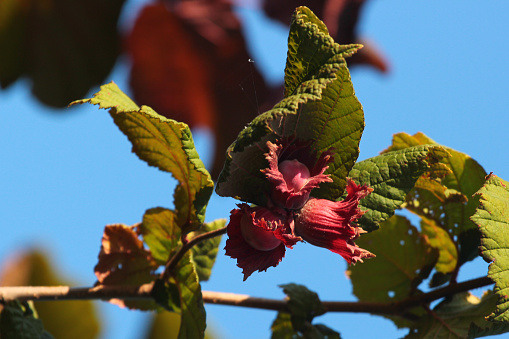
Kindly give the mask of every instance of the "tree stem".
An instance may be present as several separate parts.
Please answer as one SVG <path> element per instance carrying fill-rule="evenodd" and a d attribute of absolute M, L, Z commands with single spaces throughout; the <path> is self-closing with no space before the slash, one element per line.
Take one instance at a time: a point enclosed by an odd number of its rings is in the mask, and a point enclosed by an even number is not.
<path fill-rule="evenodd" d="M 115 298 L 122 299 L 149 299 L 153 284 L 149 283 L 139 286 L 99 286 L 88 288 L 73 288 L 65 286 L 46 287 L 48 286 L 36 287 L 31 286 L 25 287 L 0 287 L 0 302 L 7 302 L 15 299 L 22 300 L 85 300 L 94 299 L 107 300 Z M 433 291 L 414 296 L 398 301 L 388 303 L 366 302 L 349 302 L 327 301 L 322 302 L 327 312 L 338 312 L 367 313 L 383 315 L 400 315 L 410 308 L 428 303 L 454 294 L 489 285 L 493 283 L 487 276 L 471 280 L 437 289 Z M 287 311 L 287 301 L 283 300 L 252 297 L 248 295 L 208 291 L 202 291 L 204 303 L 254 308 L 279 311 Z"/>

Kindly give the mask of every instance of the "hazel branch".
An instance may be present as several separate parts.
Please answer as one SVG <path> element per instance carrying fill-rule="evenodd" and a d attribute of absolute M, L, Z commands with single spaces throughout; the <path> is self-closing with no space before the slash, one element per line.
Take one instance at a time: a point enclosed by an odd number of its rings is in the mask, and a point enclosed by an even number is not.
<path fill-rule="evenodd" d="M 90 288 L 72 288 L 67 286 L 45 287 L 0 287 L 0 302 L 5 302 L 17 299 L 21 301 L 28 300 L 85 300 L 94 299 L 107 300 L 115 298 L 122 299 L 150 299 L 153 284 L 145 284 L 140 286 L 98 286 Z M 410 297 L 400 301 L 389 303 L 323 301 L 322 303 L 327 312 L 368 313 L 382 315 L 404 315 L 405 311 L 416 306 L 426 304 L 432 301 L 458 293 L 494 284 L 487 276 L 451 285 L 429 292 Z M 202 291 L 203 299 L 205 303 L 281 311 L 288 311 L 286 300 L 260 298 L 239 294 L 208 291 Z"/>

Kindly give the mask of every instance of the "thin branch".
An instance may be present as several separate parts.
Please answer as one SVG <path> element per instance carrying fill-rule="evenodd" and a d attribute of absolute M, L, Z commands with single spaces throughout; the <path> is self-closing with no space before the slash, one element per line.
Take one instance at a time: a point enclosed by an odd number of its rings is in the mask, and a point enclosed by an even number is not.
<path fill-rule="evenodd" d="M 108 286 L 102 285 L 94 287 L 85 287 L 53 286 L 31 286 L 9 287 L 0 287 L 0 301 L 11 301 L 16 299 L 21 301 L 32 300 L 46 301 L 51 300 L 89 300 L 94 299 L 106 300 L 118 298 L 119 299 L 147 299 L 152 298 L 150 294 L 152 290 L 152 283 L 139 286 Z"/>
<path fill-rule="evenodd" d="M 207 239 L 219 236 L 225 234 L 227 230 L 226 225 L 225 227 L 212 231 L 201 234 L 186 242 L 183 245 L 179 250 L 166 264 L 165 269 L 161 275 L 162 280 L 167 280 L 171 275 L 173 270 L 185 253 L 198 243 Z"/>
<path fill-rule="evenodd" d="M 122 299 L 147 299 L 151 298 L 152 283 L 139 286 L 99 286 L 91 288 L 71 288 L 67 286 L 47 287 L 0 287 L 0 301 L 21 300 L 75 300 L 96 299 L 107 300 L 115 298 Z M 327 312 L 369 313 L 383 315 L 403 315 L 405 311 L 413 307 L 431 302 L 454 294 L 489 285 L 493 283 L 489 278 L 483 277 L 448 286 L 426 293 L 421 294 L 399 301 L 390 303 L 322 301 Z M 287 300 L 259 298 L 240 294 L 208 291 L 202 291 L 204 303 L 254 308 L 279 311 L 287 311 Z"/>

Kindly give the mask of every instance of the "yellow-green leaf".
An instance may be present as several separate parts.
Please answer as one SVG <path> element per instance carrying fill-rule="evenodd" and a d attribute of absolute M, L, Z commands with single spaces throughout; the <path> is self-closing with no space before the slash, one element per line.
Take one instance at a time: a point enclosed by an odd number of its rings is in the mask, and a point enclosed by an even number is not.
<path fill-rule="evenodd" d="M 447 147 L 443 147 L 451 155 L 442 159 L 440 163 L 448 168 L 448 172 L 442 167 L 435 168 L 437 181 L 443 186 L 441 190 L 436 183 L 425 186 L 419 185 L 408 194 L 406 208 L 420 216 L 434 220 L 437 225 L 443 228 L 453 236 L 453 240 L 458 244 L 459 252 L 458 261 L 460 265 L 478 256 L 479 234 L 476 227 L 469 218 L 473 215 L 478 204 L 477 198 L 471 196 L 483 185 L 486 173 L 482 167 L 473 159 L 467 155 Z M 422 133 L 418 133 L 412 136 L 405 133 L 394 134 L 393 143 L 386 151 L 404 149 L 418 145 L 438 145 L 436 142 Z"/>
<path fill-rule="evenodd" d="M 214 185 L 208 172 L 205 168 L 196 151 L 190 128 L 185 124 L 161 116 L 148 106 L 137 107 L 114 83 L 101 86 L 100 92 L 96 93 L 93 98 L 76 101 L 71 104 L 86 103 L 98 104 L 102 108 L 110 109 L 110 113 L 118 127 L 126 135 L 133 145 L 133 151 L 141 159 L 163 171 L 170 172 L 177 179 L 178 183 L 174 196 L 175 209 L 177 213 L 177 222 L 185 234 L 200 227 L 204 220 L 205 210 Z"/>
<path fill-rule="evenodd" d="M 490 174 L 487 178 L 486 183 L 476 194 L 480 196 L 480 204 L 475 214 L 471 219 L 478 225 L 482 235 L 480 248 L 481 254 L 485 261 L 490 263 L 488 275 L 495 283 L 494 291 L 499 298 L 497 305 L 496 311 L 490 316 L 492 320 L 509 322 L 509 259 L 508 255 L 509 249 L 509 182 L 505 181 L 494 175 Z"/>
<path fill-rule="evenodd" d="M 456 267 L 458 256 L 457 249 L 449 234 L 442 228 L 437 226 L 434 220 L 423 217 L 421 217 L 421 234 L 427 236 L 430 245 L 438 250 L 439 256 L 438 260 L 435 266 L 437 272 L 444 274 L 452 272 Z"/>

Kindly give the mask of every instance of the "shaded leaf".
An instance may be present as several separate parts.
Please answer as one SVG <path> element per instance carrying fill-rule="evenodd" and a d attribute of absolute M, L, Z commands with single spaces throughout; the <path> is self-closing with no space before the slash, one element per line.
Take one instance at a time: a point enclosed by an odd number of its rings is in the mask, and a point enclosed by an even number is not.
<path fill-rule="evenodd" d="M 378 229 L 380 223 L 392 216 L 395 210 L 401 206 L 404 202 L 407 194 L 414 186 L 419 176 L 428 171 L 434 164 L 447 155 L 443 148 L 430 145 L 426 146 L 417 146 L 387 153 L 368 159 L 356 163 L 348 175 L 358 184 L 367 184 L 375 190 L 372 193 L 360 201 L 360 206 L 368 211 L 359 219 L 358 224 L 365 230 L 369 232 Z"/>
<path fill-rule="evenodd" d="M 283 312 L 278 312 L 277 316 L 273 323 L 271 327 L 272 332 L 271 339 L 298 339 L 304 337 L 298 331 L 294 330 L 291 320 L 291 314 Z"/>
<path fill-rule="evenodd" d="M 237 17 L 230 2 L 223 0 L 214 1 L 182 1 L 172 6 L 161 2 L 145 6 L 139 15 L 127 39 L 128 52 L 132 60 L 130 82 L 136 99 L 153 107 L 162 115 L 188 124 L 192 127 L 207 126 L 213 131 L 215 138 L 215 157 L 211 172 L 216 179 L 224 161 L 224 151 L 235 139 L 238 133 L 259 111 L 267 97 L 267 87 L 251 59 L 247 50 L 241 23 Z"/>
<path fill-rule="evenodd" d="M 61 301 L 57 302 L 45 301 L 37 301 L 33 303 L 37 309 L 38 318 L 42 321 L 45 329 L 57 338 L 90 339 L 98 337 L 100 330 L 100 325 L 96 305 L 90 301 Z M 69 281 L 67 277 L 63 277 L 60 273 L 56 272 L 46 255 L 39 251 L 33 250 L 30 252 L 19 254 L 2 264 L 2 270 L 0 282 L 0 286 L 77 286 L 76 282 Z M 61 325 L 66 323 L 66 327 Z"/>
<path fill-rule="evenodd" d="M 191 253 L 187 252 L 177 265 L 175 270 L 176 272 L 175 277 L 180 294 L 181 310 L 181 324 L 179 332 L 179 339 L 189 339 L 204 338 L 206 323 L 205 309 L 203 303 L 201 289 L 197 273 L 191 258 Z"/>
<path fill-rule="evenodd" d="M 421 236 L 416 228 L 404 217 L 395 215 L 383 223 L 378 231 L 364 235 L 355 241 L 357 245 L 373 253 L 377 256 L 360 265 L 350 266 L 347 272 L 352 282 L 354 295 L 361 301 L 380 302 L 389 302 L 401 300 L 420 292 L 417 288 L 422 281 L 427 278 L 438 258 L 438 251 L 429 244 L 426 237 Z M 409 312 L 420 316 L 425 312 L 422 308 L 417 308 Z M 408 326 L 408 324 L 400 319 L 393 320 L 397 326 Z"/>
<path fill-rule="evenodd" d="M 156 279 L 153 286 L 151 291 L 151 295 L 158 304 L 168 311 L 178 313 L 180 316 L 181 310 L 180 293 L 177 287 L 175 280 L 171 279 L 164 281 L 161 279 Z"/>
<path fill-rule="evenodd" d="M 435 266 L 437 272 L 444 274 L 452 272 L 456 267 L 458 255 L 456 247 L 449 234 L 442 228 L 437 226 L 433 220 L 421 217 L 421 234 L 427 236 L 430 245 L 438 250 L 439 256 L 438 260 Z"/>
<path fill-rule="evenodd" d="M 104 1 L 94 0 L 51 1 L 49 4 L 31 0 L 22 2 L 18 1 L 3 1 L 0 7 L 1 16 L 0 33 L 0 86 L 6 88 L 21 77 L 27 77 L 31 80 L 33 93 L 39 100 L 48 105 L 62 107 L 75 98 L 83 97 L 92 87 L 101 83 L 110 72 L 120 51 L 120 43 L 117 29 L 119 15 L 125 0 Z"/>
<path fill-rule="evenodd" d="M 458 245 L 459 251 L 458 265 L 462 264 L 478 256 L 479 234 L 476 227 L 469 218 L 473 215 L 478 204 L 478 199 L 471 197 L 483 185 L 486 172 L 474 159 L 465 154 L 449 148 L 444 147 L 451 156 L 442 159 L 441 163 L 449 168 L 450 172 L 445 174 L 438 182 L 442 189 L 435 183 L 431 189 L 427 186 L 418 186 L 408 194 L 406 208 L 420 216 L 434 220 L 437 225 L 445 229 L 453 238 Z M 422 133 L 418 133 L 412 136 L 405 133 L 394 134 L 393 144 L 387 151 L 407 148 L 417 145 L 431 144 L 438 145 L 434 141 Z"/>
<path fill-rule="evenodd" d="M 476 194 L 480 197 L 480 204 L 475 214 L 471 218 L 474 223 L 478 225 L 481 233 L 481 243 L 480 247 L 481 255 L 486 262 L 490 263 L 488 272 L 488 276 L 495 282 L 495 286 L 494 291 L 499 298 L 495 312 L 489 316 L 491 320 L 509 322 L 509 260 L 507 254 L 509 247 L 509 183 L 490 173 L 484 185 Z"/>
<path fill-rule="evenodd" d="M 366 0 L 316 0 L 306 2 L 306 4 L 318 17 L 322 18 L 325 24 L 328 28 L 331 36 L 338 42 L 344 44 L 362 43 L 357 36 L 357 26 L 365 1 Z M 349 63 L 350 65 L 365 64 L 373 67 L 383 72 L 388 70 L 387 62 L 382 54 L 379 52 L 374 44 L 370 42 L 366 47 L 357 54 L 353 56 Z M 292 0 L 266 1 L 263 8 L 268 15 L 286 24 L 290 24 L 290 19 L 292 11 L 298 6 L 302 5 L 302 1 Z"/>
<path fill-rule="evenodd" d="M 303 327 L 302 332 L 294 329 L 294 325 L 292 323 L 291 316 L 289 313 L 279 312 L 271 327 L 272 332 L 271 339 L 276 339 L 340 339 L 340 335 L 335 331 L 322 324 L 312 325 L 309 323 L 304 324 Z"/>
<path fill-rule="evenodd" d="M 317 294 L 307 289 L 304 285 L 290 284 L 280 285 L 284 292 L 288 297 L 288 307 L 292 317 L 293 326 L 302 324 L 306 322 L 311 322 L 314 317 L 324 314 L 325 310 Z M 300 330 L 299 326 L 296 326 L 296 329 Z"/>
<path fill-rule="evenodd" d="M 491 294 L 486 295 L 481 299 L 473 295 L 469 292 L 463 292 L 454 295 L 450 300 L 445 300 L 435 307 L 431 314 L 421 319 L 405 338 L 409 339 L 414 338 L 432 338 L 436 339 L 445 338 L 462 338 L 473 337 L 468 333 L 471 328 L 475 331 L 488 328 L 491 326 L 489 322 L 485 320 L 485 316 L 489 314 L 494 309 L 497 297 Z"/>
<path fill-rule="evenodd" d="M 212 268 L 215 262 L 221 240 L 220 235 L 203 241 L 192 247 L 192 259 L 195 265 L 195 268 L 200 281 L 207 281 L 211 274 Z M 224 227 L 226 223 L 226 219 L 217 219 L 202 226 L 199 231 L 190 234 L 190 239 L 198 235 L 216 230 Z"/>
<path fill-rule="evenodd" d="M 280 285 L 285 293 L 288 297 L 287 305 L 290 313 L 283 312 L 279 312 L 277 317 L 272 325 L 272 339 L 289 338 L 296 338 L 331 339 L 335 338 L 339 339 L 339 334 L 326 326 L 321 324 L 315 325 L 312 324 L 314 317 L 324 314 L 325 310 L 317 294 L 309 290 L 305 286 L 291 283 L 291 284 Z"/>
<path fill-rule="evenodd" d="M 149 107 L 143 105 L 140 110 L 114 83 L 101 86 L 101 91 L 95 94 L 93 98 L 75 101 L 71 105 L 79 103 L 86 103 L 99 104 L 101 108 L 110 108 L 110 113 L 117 125 L 133 144 L 133 152 L 150 165 L 173 174 L 179 183 L 174 194 L 178 225 L 187 233 L 198 228 L 203 222 L 207 204 L 213 189 L 213 183 L 208 172 L 205 168 L 196 151 L 190 129 L 186 124 L 177 122 L 159 115 Z"/>
<path fill-rule="evenodd" d="M 266 202 L 268 183 L 264 175 L 260 170 L 268 167 L 264 154 L 267 150 L 266 142 L 281 138 L 297 139 L 302 142 L 310 142 L 309 148 L 317 152 L 317 156 L 332 147 L 335 156 L 326 173 L 330 174 L 335 182 L 324 184 L 321 188 L 313 190 L 313 195 L 322 198 L 338 198 L 342 193 L 346 185 L 346 176 L 358 156 L 358 146 L 364 126 L 364 119 L 362 107 L 355 96 L 344 57 L 349 56 L 361 46 L 356 45 L 344 46 L 336 44 L 326 32 L 323 24 L 306 7 L 299 7 L 295 12 L 289 38 L 289 48 L 285 78 L 285 98 L 271 109 L 255 118 L 246 128 L 241 131 L 237 139 L 228 149 L 226 162 L 217 184 L 216 191 L 219 195 L 236 197 L 242 200 L 262 205 Z"/>
<path fill-rule="evenodd" d="M 33 306 L 28 303 L 22 303 L 16 300 L 6 303 L 0 313 L 0 337 L 4 339 L 32 339 L 53 338 L 49 333 L 44 330 L 42 321 L 38 319 Z"/>
<path fill-rule="evenodd" d="M 155 284 L 155 291 L 153 295 L 159 304 L 169 310 L 177 312 L 181 315 L 181 320 L 178 338 L 182 339 L 186 338 L 191 339 L 195 339 L 204 338 L 204 333 L 206 325 L 205 312 L 199 280 L 192 259 L 191 253 L 188 250 L 184 255 L 175 268 L 174 273 L 169 282 L 164 282 L 158 279 Z M 179 298 L 177 307 L 175 298 L 177 290 Z"/>
<path fill-rule="evenodd" d="M 98 262 L 94 269 L 99 284 L 108 285 L 140 285 L 153 281 L 155 277 L 153 273 L 158 266 L 151 256 L 150 252 L 145 249 L 143 243 L 138 237 L 138 235 L 133 227 L 118 224 L 105 226 Z M 126 307 L 140 309 L 153 309 L 157 306 L 151 301 L 140 301 L 113 299 L 109 301 L 121 307 Z"/>

